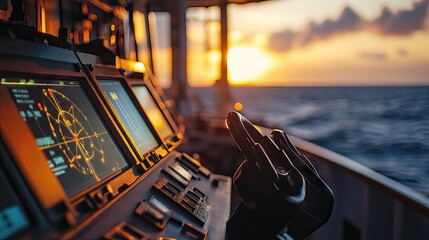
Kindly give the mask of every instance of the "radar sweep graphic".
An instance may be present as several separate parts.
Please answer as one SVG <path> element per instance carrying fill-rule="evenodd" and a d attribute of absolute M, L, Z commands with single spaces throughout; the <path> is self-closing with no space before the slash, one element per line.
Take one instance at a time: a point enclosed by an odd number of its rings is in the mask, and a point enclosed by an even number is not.
<path fill-rule="evenodd" d="M 102 145 L 104 141 L 102 135 L 108 132 L 97 133 L 92 126 L 87 117 L 75 103 L 66 96 L 60 92 L 50 88 L 42 89 L 43 96 L 42 100 L 43 104 L 38 103 L 38 108 L 46 114 L 52 134 L 56 141 L 55 145 L 61 150 L 68 161 L 70 168 L 73 168 L 85 175 L 92 174 L 96 181 L 101 181 L 93 162 L 96 158 L 104 164 L 105 160 Z M 42 147 L 47 148 L 53 147 L 53 145 Z"/>

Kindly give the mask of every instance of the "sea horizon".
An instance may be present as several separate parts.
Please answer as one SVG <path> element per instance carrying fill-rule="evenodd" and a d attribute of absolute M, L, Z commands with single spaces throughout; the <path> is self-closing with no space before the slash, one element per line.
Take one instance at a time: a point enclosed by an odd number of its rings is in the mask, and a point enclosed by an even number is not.
<path fill-rule="evenodd" d="M 232 102 L 242 102 L 242 113 L 251 121 L 262 120 L 269 126 L 280 128 L 293 135 L 309 141 L 345 156 L 422 193 L 429 197 L 429 86 L 394 86 L 382 87 L 378 86 L 340 87 L 274 87 L 270 86 L 260 87 L 238 87 L 234 86 L 230 90 Z M 216 112 L 214 88 L 194 88 L 201 100 L 207 112 Z"/>

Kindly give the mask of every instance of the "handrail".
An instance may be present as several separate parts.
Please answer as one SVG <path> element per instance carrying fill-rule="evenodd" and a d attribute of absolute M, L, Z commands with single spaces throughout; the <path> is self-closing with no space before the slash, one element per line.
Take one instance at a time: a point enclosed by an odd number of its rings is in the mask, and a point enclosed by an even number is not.
<path fill-rule="evenodd" d="M 394 197 L 405 204 L 413 207 L 420 212 L 429 217 L 429 198 L 405 185 L 389 178 L 359 163 L 337 153 L 312 143 L 294 136 L 290 136 L 291 140 L 299 149 L 314 155 L 340 169 L 351 172 L 351 173 L 375 186 L 386 193 Z"/>
<path fill-rule="evenodd" d="M 298 149 L 313 155 L 344 171 L 351 173 L 388 194 L 392 196 L 396 199 L 409 206 L 411 206 L 429 218 L 429 198 L 405 185 L 389 178 L 355 161 L 325 148 L 302 139 L 295 136 L 290 136 L 289 134 L 290 139 Z M 272 130 L 271 128 L 258 126 L 258 128 L 264 135 L 269 135 Z"/>

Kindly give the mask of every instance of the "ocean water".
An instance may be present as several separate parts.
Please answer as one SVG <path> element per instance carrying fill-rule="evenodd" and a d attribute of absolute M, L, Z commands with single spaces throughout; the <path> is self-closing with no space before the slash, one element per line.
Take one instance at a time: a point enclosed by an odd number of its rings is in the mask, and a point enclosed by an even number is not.
<path fill-rule="evenodd" d="M 429 87 L 326 87 L 320 88 L 314 87 L 306 88 L 272 87 L 231 87 L 231 93 L 234 101 L 240 101 L 244 107 L 242 112 L 249 120 L 262 118 L 269 123 L 301 138 L 308 140 L 352 159 L 374 170 L 429 196 Z M 214 110 L 214 93 L 212 88 L 194 88 L 209 112 Z"/>

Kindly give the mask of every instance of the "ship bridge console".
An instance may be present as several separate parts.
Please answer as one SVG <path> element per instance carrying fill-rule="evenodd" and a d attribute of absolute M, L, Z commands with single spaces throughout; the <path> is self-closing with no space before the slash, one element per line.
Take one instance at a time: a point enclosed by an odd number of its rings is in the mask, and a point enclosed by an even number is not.
<path fill-rule="evenodd" d="M 0 40 L 0 65 L 1 171 L 0 238 L 117 239 L 150 239 L 166 237 L 180 239 L 221 239 L 225 237 L 225 225 L 230 213 L 231 178 L 212 173 L 191 155 L 174 150 L 183 142 L 183 134 L 161 99 L 151 81 L 154 76 L 147 70 L 129 73 L 125 69 L 99 63 L 96 56 L 58 47 L 2 36 Z M 13 25 L 2 25 L 10 31 L 14 31 Z"/>
<path fill-rule="evenodd" d="M 108 1 L 27 1 L 21 6 L 19 1 L 0 1 L 0 185 L 0 239 L 277 239 L 305 238 L 328 220 L 333 207 L 333 194 L 307 159 L 299 154 L 283 133 L 263 137 L 250 122 L 238 113 L 229 114 L 227 126 L 246 160 L 241 155 L 224 125 L 222 129 L 231 144 L 221 152 L 229 155 L 237 166 L 242 163 L 234 176 L 221 175 L 206 165 L 199 155 L 191 151 L 204 145 L 192 148 L 182 146 L 186 143 L 183 118 L 173 108 L 151 70 L 154 61 L 145 50 L 150 51 L 150 32 L 147 26 L 133 26 L 139 22 L 149 22 L 147 11 L 169 10 L 171 15 L 172 40 L 175 89 L 184 90 L 171 93 L 178 98 L 186 93 L 186 52 L 177 57 L 184 44 L 184 1 L 139 1 L 133 4 L 121 1 L 109 5 Z M 233 181 L 238 193 L 234 192 Z"/>

